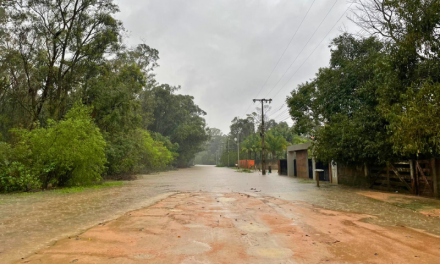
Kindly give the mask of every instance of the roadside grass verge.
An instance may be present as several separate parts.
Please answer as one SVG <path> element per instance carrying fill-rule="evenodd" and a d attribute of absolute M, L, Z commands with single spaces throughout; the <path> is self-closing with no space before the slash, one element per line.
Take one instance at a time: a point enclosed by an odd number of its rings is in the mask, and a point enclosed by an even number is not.
<path fill-rule="evenodd" d="M 402 198 L 400 197 L 390 197 L 389 202 L 390 203 L 395 206 L 402 208 L 409 209 L 413 211 L 422 211 L 434 209 L 440 209 L 440 201 L 436 200 L 418 199 L 408 199 L 402 200 Z"/>
<path fill-rule="evenodd" d="M 126 182 L 122 181 L 105 181 L 105 182 L 93 184 L 94 185 L 77 186 L 61 188 L 52 189 L 48 190 L 42 190 L 30 192 L 19 192 L 15 193 L 5 194 L 3 195 L 25 196 L 31 195 L 35 195 L 47 193 L 60 194 L 64 194 L 77 193 L 82 192 L 88 190 L 98 189 L 110 187 L 121 186 L 126 184 Z"/>
<path fill-rule="evenodd" d="M 297 181 L 299 182 L 298 183 L 310 184 L 314 184 L 315 183 L 316 185 L 316 181 L 308 179 L 301 179 Z"/>
<path fill-rule="evenodd" d="M 108 187 L 121 186 L 125 184 L 125 182 L 119 181 L 113 181 L 111 182 L 105 182 L 98 184 L 94 185 L 82 186 L 69 187 L 65 188 L 51 190 L 52 192 L 57 193 L 75 193 L 84 191 L 90 189 L 99 189 Z"/>

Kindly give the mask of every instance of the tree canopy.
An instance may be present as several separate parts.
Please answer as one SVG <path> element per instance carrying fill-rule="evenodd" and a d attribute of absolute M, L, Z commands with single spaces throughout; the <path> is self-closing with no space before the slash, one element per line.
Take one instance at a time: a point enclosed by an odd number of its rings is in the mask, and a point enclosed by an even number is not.
<path fill-rule="evenodd" d="M 354 14 L 353 20 L 371 36 L 365 37 L 357 37 L 347 34 L 337 37 L 331 44 L 330 66 L 320 69 L 313 80 L 300 85 L 293 91 L 288 99 L 291 114 L 296 124 L 294 129 L 299 133 L 315 136 L 314 147 L 315 156 L 324 161 L 336 161 L 355 164 L 379 164 L 398 159 L 438 156 L 440 149 L 437 143 L 440 135 L 439 105 L 440 101 L 439 70 L 440 25 L 439 2 L 434 0 L 418 1 L 384 0 L 358 0 L 355 5 L 359 8 Z"/>
<path fill-rule="evenodd" d="M 177 94 L 178 87 L 158 83 L 155 79 L 154 70 L 158 66 L 159 52 L 145 44 L 129 47 L 124 44 L 123 24 L 114 17 L 119 10 L 114 1 L 100 0 L 53 0 L 41 1 L 23 0 L 2 2 L 0 19 L 0 142 L 6 149 L 0 153 L 0 191 L 21 190 L 40 187 L 85 184 L 99 180 L 103 177 L 138 173 L 165 169 L 171 166 L 189 166 L 208 136 L 204 118 L 205 112 L 196 105 L 192 96 Z M 72 143 L 72 148 L 58 149 L 65 143 Z M 37 152 L 45 149 L 51 151 L 46 153 Z M 39 153 L 38 157 L 28 153 Z"/>

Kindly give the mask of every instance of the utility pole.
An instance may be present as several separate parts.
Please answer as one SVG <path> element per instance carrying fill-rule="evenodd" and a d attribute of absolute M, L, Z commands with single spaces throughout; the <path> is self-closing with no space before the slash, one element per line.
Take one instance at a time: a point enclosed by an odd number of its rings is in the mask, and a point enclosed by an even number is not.
<path fill-rule="evenodd" d="M 230 165 L 229 160 L 229 136 L 227 139 L 227 147 L 228 159 L 228 163 L 227 167 L 231 166 Z"/>
<path fill-rule="evenodd" d="M 240 163 L 239 154 L 240 154 L 239 147 L 239 135 L 241 131 L 238 131 L 237 135 L 237 139 L 236 137 L 235 140 L 237 143 L 237 149 L 238 157 L 238 161 L 237 165 L 239 169 L 240 167 Z"/>
<path fill-rule="evenodd" d="M 265 140 L 264 121 L 264 103 L 271 103 L 272 101 L 272 99 L 253 99 L 254 104 L 257 101 L 261 102 L 261 129 L 262 147 L 262 175 L 266 175 L 266 170 L 265 151 Z"/>

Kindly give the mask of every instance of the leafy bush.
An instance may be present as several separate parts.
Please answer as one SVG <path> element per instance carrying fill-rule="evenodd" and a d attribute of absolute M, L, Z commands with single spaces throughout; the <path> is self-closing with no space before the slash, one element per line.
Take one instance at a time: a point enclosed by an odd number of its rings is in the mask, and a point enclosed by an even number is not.
<path fill-rule="evenodd" d="M 0 192 L 8 192 L 22 190 L 29 191 L 27 190 L 33 189 L 40 188 L 41 184 L 36 174 L 32 173 L 32 171 L 20 161 L 23 157 L 28 155 L 29 151 L 27 148 L 18 149 L 13 149 L 10 144 L 0 142 Z"/>
<path fill-rule="evenodd" d="M 177 156 L 174 154 L 163 145 L 165 144 L 161 141 L 155 141 L 151 136 L 149 132 L 145 131 L 140 131 L 142 136 L 141 161 L 141 171 L 162 170 L 166 168 L 174 159 Z"/>
<path fill-rule="evenodd" d="M 90 109 L 80 104 L 76 104 L 66 115 L 64 119 L 59 122 L 49 120 L 46 128 L 38 127 L 32 130 L 22 129 L 12 129 L 15 139 L 14 145 L 5 148 L 0 155 L 2 161 L 0 165 L 1 179 L 0 190 L 6 191 L 17 190 L 27 190 L 41 186 L 46 189 L 49 184 L 59 186 L 89 184 L 100 179 L 105 167 L 106 160 L 104 151 L 106 144 L 99 130 L 93 122 L 90 116 Z"/>
<path fill-rule="evenodd" d="M 164 137 L 156 137 L 164 140 L 165 142 L 153 139 L 153 138 L 148 131 L 139 129 L 128 132 L 130 133 L 119 134 L 111 139 L 110 140 L 106 153 L 108 161 L 108 175 L 129 174 L 133 174 L 143 172 L 148 172 L 162 170 L 166 168 L 175 160 L 177 153 L 171 151 L 165 146 L 169 145 L 170 147 L 177 148 L 178 146 L 172 144 Z"/>

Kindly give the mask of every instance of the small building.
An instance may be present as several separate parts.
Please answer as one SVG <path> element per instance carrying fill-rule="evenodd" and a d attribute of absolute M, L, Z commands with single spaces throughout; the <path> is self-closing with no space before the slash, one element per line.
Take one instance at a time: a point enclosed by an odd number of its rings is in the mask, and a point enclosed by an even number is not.
<path fill-rule="evenodd" d="M 278 160 L 278 174 L 281 175 L 286 175 L 287 177 L 287 160 L 285 159 L 282 159 Z"/>
<path fill-rule="evenodd" d="M 336 164 L 328 164 L 317 161 L 309 154 L 309 148 L 311 147 L 311 143 L 306 143 L 302 144 L 294 145 L 287 147 L 287 175 L 291 177 L 295 177 L 307 179 L 311 179 L 316 180 L 316 174 L 313 172 L 317 169 L 321 169 L 324 171 L 319 173 L 319 177 L 320 181 L 328 181 L 332 183 L 337 184 L 337 168 Z"/>

